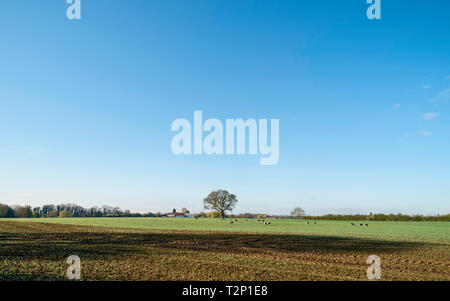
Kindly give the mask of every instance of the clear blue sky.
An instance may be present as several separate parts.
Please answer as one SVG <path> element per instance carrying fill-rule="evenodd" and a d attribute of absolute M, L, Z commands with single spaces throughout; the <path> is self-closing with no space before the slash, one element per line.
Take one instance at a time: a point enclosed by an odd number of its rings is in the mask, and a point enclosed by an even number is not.
<path fill-rule="evenodd" d="M 76 203 L 86 207 L 106 204 L 136 211 L 166 212 L 183 206 L 197 212 L 202 209 L 202 199 L 212 190 L 222 188 L 235 193 L 240 201 L 235 212 L 263 212 L 286 215 L 295 206 L 302 206 L 308 214 L 374 212 L 438 214 L 450 212 L 450 1 L 382 0 L 382 20 L 367 20 L 365 0 L 342 1 L 228 0 L 188 1 L 82 0 L 82 20 L 68 21 L 65 0 L 39 1 L 4 1 L 0 3 L 0 202 L 14 204 Z M 205 118 L 280 118 L 280 162 L 274 166 L 259 166 L 259 156 L 175 156 L 170 150 L 171 122 L 177 118 L 193 119 L 193 110 L 202 110 Z"/>

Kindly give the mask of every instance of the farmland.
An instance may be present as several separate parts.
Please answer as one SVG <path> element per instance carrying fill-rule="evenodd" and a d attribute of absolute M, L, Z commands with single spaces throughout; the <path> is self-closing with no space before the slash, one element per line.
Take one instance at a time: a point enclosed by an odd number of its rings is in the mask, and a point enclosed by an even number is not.
<path fill-rule="evenodd" d="M 366 280 L 366 258 L 372 254 L 379 255 L 382 265 L 382 280 L 450 280 L 450 223 L 440 222 L 362 222 L 365 226 L 351 226 L 350 222 L 322 221 L 308 224 L 301 220 L 272 220 L 270 226 L 251 219 L 241 219 L 231 225 L 230 220 L 209 219 L 121 218 L 51 218 L 45 219 L 0 219 L 0 280 L 64 280 L 67 266 L 65 259 L 70 255 L 78 255 L 82 261 L 82 280 Z"/>

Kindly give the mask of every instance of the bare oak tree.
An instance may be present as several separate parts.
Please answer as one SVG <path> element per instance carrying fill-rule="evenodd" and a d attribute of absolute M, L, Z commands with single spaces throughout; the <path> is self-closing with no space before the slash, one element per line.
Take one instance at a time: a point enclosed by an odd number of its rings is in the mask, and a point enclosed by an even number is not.
<path fill-rule="evenodd" d="M 292 216 L 295 218 L 300 218 L 304 216 L 305 215 L 305 211 L 301 208 L 300 207 L 296 207 L 291 213 L 291 217 Z"/>
<path fill-rule="evenodd" d="M 217 211 L 220 215 L 224 220 L 226 211 L 232 211 L 238 202 L 235 195 L 230 193 L 225 190 L 217 190 L 210 193 L 203 201 L 205 209 Z"/>

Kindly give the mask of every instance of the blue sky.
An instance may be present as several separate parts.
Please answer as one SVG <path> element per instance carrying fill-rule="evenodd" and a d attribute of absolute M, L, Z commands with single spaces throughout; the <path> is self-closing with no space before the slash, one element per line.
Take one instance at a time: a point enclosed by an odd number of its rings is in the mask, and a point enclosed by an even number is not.
<path fill-rule="evenodd" d="M 224 0 L 194 1 L 82 0 L 82 20 L 67 20 L 65 0 L 46 1 L 0 1 L 0 202 L 14 204 L 76 203 L 86 207 L 106 204 L 136 211 L 166 212 L 174 208 L 186 207 L 196 212 L 202 210 L 202 200 L 211 190 L 223 188 L 235 193 L 240 201 L 235 212 L 261 212 L 287 215 L 294 206 L 302 206 L 308 214 L 387 212 L 434 214 L 450 212 L 450 34 L 450 1 L 382 1 L 382 20 L 367 20 L 365 12 L 368 6 L 363 0 L 344 1 Z M 171 122 L 179 117 L 192 120 L 194 110 L 202 110 L 205 118 L 278 118 L 280 122 L 280 162 L 274 166 L 259 166 L 259 156 L 175 156 L 170 150 Z"/>

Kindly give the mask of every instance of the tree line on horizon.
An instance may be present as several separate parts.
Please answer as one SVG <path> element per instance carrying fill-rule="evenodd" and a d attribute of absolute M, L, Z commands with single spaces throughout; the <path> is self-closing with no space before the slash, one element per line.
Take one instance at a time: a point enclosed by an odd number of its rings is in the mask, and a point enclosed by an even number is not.
<path fill-rule="evenodd" d="M 9 206 L 4 204 L 0 204 L 0 218 L 44 218 L 67 217 L 163 217 L 167 215 L 159 213 L 132 213 L 128 210 L 122 210 L 117 207 L 106 206 L 98 207 L 86 208 L 73 204 L 49 205 L 45 205 L 41 207 L 21 206 Z M 330 214 L 319 216 L 308 216 L 304 215 L 300 216 L 286 215 L 272 215 L 261 213 L 243 213 L 239 214 L 228 214 L 223 217 L 230 218 L 274 218 L 278 219 L 299 218 L 307 220 L 326 220 L 349 221 L 363 220 L 374 221 L 450 221 L 450 214 L 442 215 L 416 215 L 394 214 L 374 214 L 364 215 L 360 214 L 348 215 L 340 215 Z M 202 212 L 194 214 L 195 218 L 219 218 L 222 216 L 213 210 L 212 212 Z"/>
<path fill-rule="evenodd" d="M 407 215 L 399 213 L 397 214 L 374 214 L 364 215 L 360 214 L 346 215 L 340 215 L 330 214 L 319 216 L 303 216 L 303 219 L 330 220 L 343 221 L 360 221 L 364 220 L 371 221 L 446 221 L 450 221 L 450 214 L 440 215 Z"/>
<path fill-rule="evenodd" d="M 75 204 L 45 205 L 41 207 L 21 206 L 9 206 L 5 204 L 0 204 L 0 218 L 42 218 L 65 217 L 132 217 L 147 216 L 146 214 L 132 213 L 128 210 L 123 211 L 117 207 L 106 206 L 98 207 L 84 208 Z"/>

